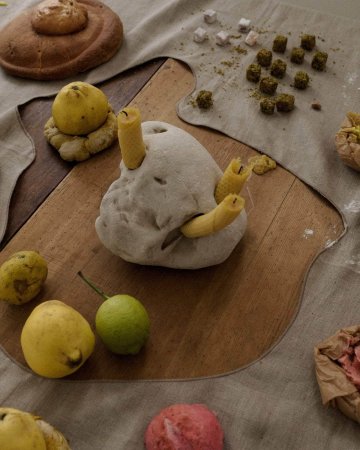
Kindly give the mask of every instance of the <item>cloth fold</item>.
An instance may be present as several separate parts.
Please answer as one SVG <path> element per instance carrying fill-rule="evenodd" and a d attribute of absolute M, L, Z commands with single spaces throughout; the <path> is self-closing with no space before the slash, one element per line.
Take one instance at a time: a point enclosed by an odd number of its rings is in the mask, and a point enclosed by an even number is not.
<path fill-rule="evenodd" d="M 35 156 L 35 150 L 31 139 L 22 128 L 17 108 L 13 108 L 6 112 L 0 116 L 0 140 L 1 144 L 0 155 L 0 238 L 5 233 L 11 197 L 17 181 L 22 172 L 31 164 Z"/>

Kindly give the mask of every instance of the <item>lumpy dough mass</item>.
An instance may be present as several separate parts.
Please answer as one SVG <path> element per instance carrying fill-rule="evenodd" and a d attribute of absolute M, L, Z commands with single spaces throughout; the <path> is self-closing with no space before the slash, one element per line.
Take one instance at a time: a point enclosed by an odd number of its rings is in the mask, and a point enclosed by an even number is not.
<path fill-rule="evenodd" d="M 113 182 L 101 203 L 100 214 L 95 223 L 97 233 L 103 244 L 112 252 L 127 261 L 145 265 L 156 265 L 173 268 L 196 269 L 221 263 L 229 256 L 244 234 L 246 226 L 246 214 L 244 210 L 231 224 L 222 230 L 205 237 L 188 239 L 180 231 L 180 227 L 195 216 L 206 213 L 217 206 L 214 196 L 215 187 L 222 175 L 222 171 L 204 147 L 188 133 L 172 125 L 161 122 L 151 121 L 142 123 L 143 138 L 146 145 L 146 156 L 139 168 L 130 171 L 121 161 L 121 173 L 119 179 Z"/>

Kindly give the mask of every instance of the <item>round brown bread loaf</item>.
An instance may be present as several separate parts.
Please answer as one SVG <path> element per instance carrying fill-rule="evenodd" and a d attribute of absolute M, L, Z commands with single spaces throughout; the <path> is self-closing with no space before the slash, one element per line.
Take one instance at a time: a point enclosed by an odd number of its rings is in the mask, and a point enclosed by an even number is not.
<path fill-rule="evenodd" d="M 0 31 L 0 64 L 6 72 L 16 76 L 40 80 L 48 80 L 63 79 L 88 70 L 101 64 L 112 58 L 123 42 L 123 27 L 119 16 L 104 4 L 96 0 L 46 0 L 38 5 L 23 12 Z"/>

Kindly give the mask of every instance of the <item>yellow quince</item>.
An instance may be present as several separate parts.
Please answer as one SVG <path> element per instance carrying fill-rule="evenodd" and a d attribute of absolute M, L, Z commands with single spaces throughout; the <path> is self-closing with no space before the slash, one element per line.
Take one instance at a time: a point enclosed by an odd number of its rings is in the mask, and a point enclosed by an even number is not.
<path fill-rule="evenodd" d="M 68 375 L 79 369 L 93 352 L 95 343 L 95 337 L 87 320 L 76 310 L 63 302 L 56 300 L 49 300 L 37 306 L 32 312 L 24 324 L 21 335 L 21 345 L 24 356 L 27 363 L 32 370 L 39 375 L 50 378 L 60 378 Z"/>
<path fill-rule="evenodd" d="M 9 303 L 19 305 L 27 302 L 37 296 L 41 288 L 47 277 L 48 270 L 46 261 L 40 254 L 34 251 L 21 251 L 14 254 L 0 266 L 0 299 Z"/>
<path fill-rule="evenodd" d="M 86 82 L 76 81 L 68 84 L 61 89 L 56 96 L 52 106 L 52 115 L 55 125 L 62 133 L 76 136 L 85 135 L 96 130 L 106 121 L 108 114 L 109 106 L 107 97 L 101 90 Z"/>

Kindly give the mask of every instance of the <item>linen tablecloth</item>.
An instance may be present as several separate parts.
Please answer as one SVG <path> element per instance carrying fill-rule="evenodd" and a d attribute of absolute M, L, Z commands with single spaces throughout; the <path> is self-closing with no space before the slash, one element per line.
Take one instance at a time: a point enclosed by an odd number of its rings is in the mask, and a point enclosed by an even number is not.
<path fill-rule="evenodd" d="M 342 164 L 334 149 L 333 138 L 347 110 L 359 111 L 360 84 L 359 61 L 359 22 L 336 15 L 330 15 L 274 1 L 214 0 L 210 1 L 162 0 L 127 2 L 123 0 L 106 0 L 106 4 L 119 14 L 125 26 L 125 41 L 119 53 L 109 62 L 85 74 L 72 78 L 97 83 L 138 64 L 159 56 L 169 56 L 188 62 L 196 77 L 196 90 L 178 104 L 178 113 L 183 119 L 195 124 L 209 126 L 266 153 L 322 194 L 339 209 L 346 223 L 347 233 L 318 257 L 309 271 L 297 316 L 280 341 L 260 360 L 243 369 L 216 377 L 192 380 L 165 381 L 81 382 L 42 379 L 17 365 L 4 352 L 0 352 L 1 404 L 37 412 L 60 429 L 69 438 L 73 449 L 143 449 L 143 433 L 151 417 L 163 407 L 176 402 L 204 402 L 216 412 L 225 431 L 225 449 L 279 449 L 350 450 L 359 448 L 359 427 L 336 411 L 322 408 L 314 373 L 312 352 L 314 346 L 339 328 L 360 323 L 358 300 L 360 288 L 360 175 Z M 309 55 L 301 69 L 308 70 L 312 85 L 304 92 L 296 94 L 296 109 L 290 114 L 267 117 L 261 114 L 250 83 L 245 80 L 245 69 L 254 59 L 259 46 L 270 47 L 275 34 L 286 34 L 289 39 L 288 48 L 299 45 L 299 35 L 304 32 L 317 34 L 319 48 L 330 53 L 326 73 L 317 73 L 310 68 Z M 19 175 L 35 158 L 35 151 L 18 118 L 17 106 L 35 97 L 53 95 L 70 80 L 44 83 L 13 78 L 0 71 L 0 238 L 5 230 L 10 196 Z M 241 16 L 251 19 L 254 27 L 260 31 L 259 44 L 256 48 L 246 47 L 236 27 Z M 9 0 L 9 6 L 1 9 L 0 26 L 4 25 L 22 9 L 36 3 L 30 0 Z M 213 91 L 214 107 L 204 112 L 193 106 L 193 99 L 200 88 Z M 230 46 L 222 47 L 215 45 L 215 33 L 223 29 L 232 35 Z M 210 38 L 202 44 L 193 42 L 193 32 L 199 25 L 207 29 Z M 203 20 L 203 11 L 210 8 L 217 11 L 219 21 L 208 26 Z M 291 79 L 295 69 L 289 66 L 288 74 L 279 87 L 279 91 L 292 92 Z M 316 98 L 322 103 L 322 111 L 312 111 L 309 103 Z"/>

